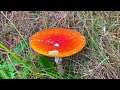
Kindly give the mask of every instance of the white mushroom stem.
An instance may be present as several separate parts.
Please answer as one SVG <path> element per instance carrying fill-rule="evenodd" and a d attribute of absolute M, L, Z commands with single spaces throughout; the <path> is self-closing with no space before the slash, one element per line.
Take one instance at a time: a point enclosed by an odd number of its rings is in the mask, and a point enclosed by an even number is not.
<path fill-rule="evenodd" d="M 55 57 L 55 61 L 59 72 L 62 74 L 64 73 L 64 70 L 62 64 L 62 57 Z"/>

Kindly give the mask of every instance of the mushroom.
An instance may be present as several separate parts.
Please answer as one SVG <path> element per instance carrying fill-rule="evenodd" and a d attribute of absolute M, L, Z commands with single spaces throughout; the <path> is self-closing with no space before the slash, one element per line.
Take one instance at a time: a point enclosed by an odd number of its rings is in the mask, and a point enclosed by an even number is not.
<path fill-rule="evenodd" d="M 63 74 L 64 72 L 64 70 L 62 64 L 62 57 L 65 57 L 70 56 L 76 53 L 81 50 L 85 46 L 86 42 L 85 38 L 80 33 L 76 31 L 71 29 L 61 28 L 50 28 L 46 30 L 42 30 L 37 32 L 30 37 L 30 39 L 29 44 L 32 49 L 41 54 L 44 55 L 52 57 L 55 57 L 55 62 L 57 65 L 58 71 Z"/>

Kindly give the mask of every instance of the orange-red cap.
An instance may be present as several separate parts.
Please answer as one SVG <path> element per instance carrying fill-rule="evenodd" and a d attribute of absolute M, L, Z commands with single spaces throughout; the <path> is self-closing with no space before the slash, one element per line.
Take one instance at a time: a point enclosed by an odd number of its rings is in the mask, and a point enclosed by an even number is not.
<path fill-rule="evenodd" d="M 74 30 L 62 28 L 50 28 L 46 30 L 42 30 L 38 32 L 37 32 L 30 37 L 30 41 L 29 44 L 32 49 L 39 53 L 47 56 L 62 57 L 70 56 L 78 52 L 79 51 L 85 46 L 86 42 L 85 38 L 78 32 Z"/>

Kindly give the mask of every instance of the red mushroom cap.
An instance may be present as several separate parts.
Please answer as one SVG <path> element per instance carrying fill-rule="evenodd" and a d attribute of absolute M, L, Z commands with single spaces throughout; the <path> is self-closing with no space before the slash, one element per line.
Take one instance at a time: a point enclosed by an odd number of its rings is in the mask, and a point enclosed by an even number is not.
<path fill-rule="evenodd" d="M 48 28 L 50 29 L 40 31 L 35 33 L 35 34 L 30 37 L 30 41 L 29 44 L 32 49 L 39 53 L 47 56 L 62 57 L 70 56 L 78 52 L 79 51 L 85 46 L 86 42 L 85 38 L 78 32 L 74 30 L 62 28 Z"/>

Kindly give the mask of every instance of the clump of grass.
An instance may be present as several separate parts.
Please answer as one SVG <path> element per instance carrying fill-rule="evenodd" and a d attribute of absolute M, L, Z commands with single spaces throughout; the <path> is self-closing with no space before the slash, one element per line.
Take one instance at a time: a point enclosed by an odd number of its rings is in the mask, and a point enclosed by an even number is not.
<path fill-rule="evenodd" d="M 5 11 L 0 13 L 0 41 L 1 45 L 0 50 L 0 78 L 26 78 L 30 79 L 31 78 L 38 79 L 36 78 L 63 79 L 115 79 L 119 79 L 120 77 L 120 16 L 120 12 L 118 11 L 39 11 L 33 11 L 35 12 L 29 11 L 15 11 L 7 12 L 9 11 Z M 60 75 L 57 71 L 52 60 L 52 58 L 48 58 L 39 54 L 34 52 L 29 46 L 28 44 L 29 40 L 29 37 L 34 33 L 40 30 L 49 28 L 51 27 L 61 27 L 73 29 L 77 30 L 85 36 L 87 43 L 84 49 L 76 54 L 72 56 L 64 58 L 63 62 L 65 70 L 65 74 L 64 75 Z"/>

